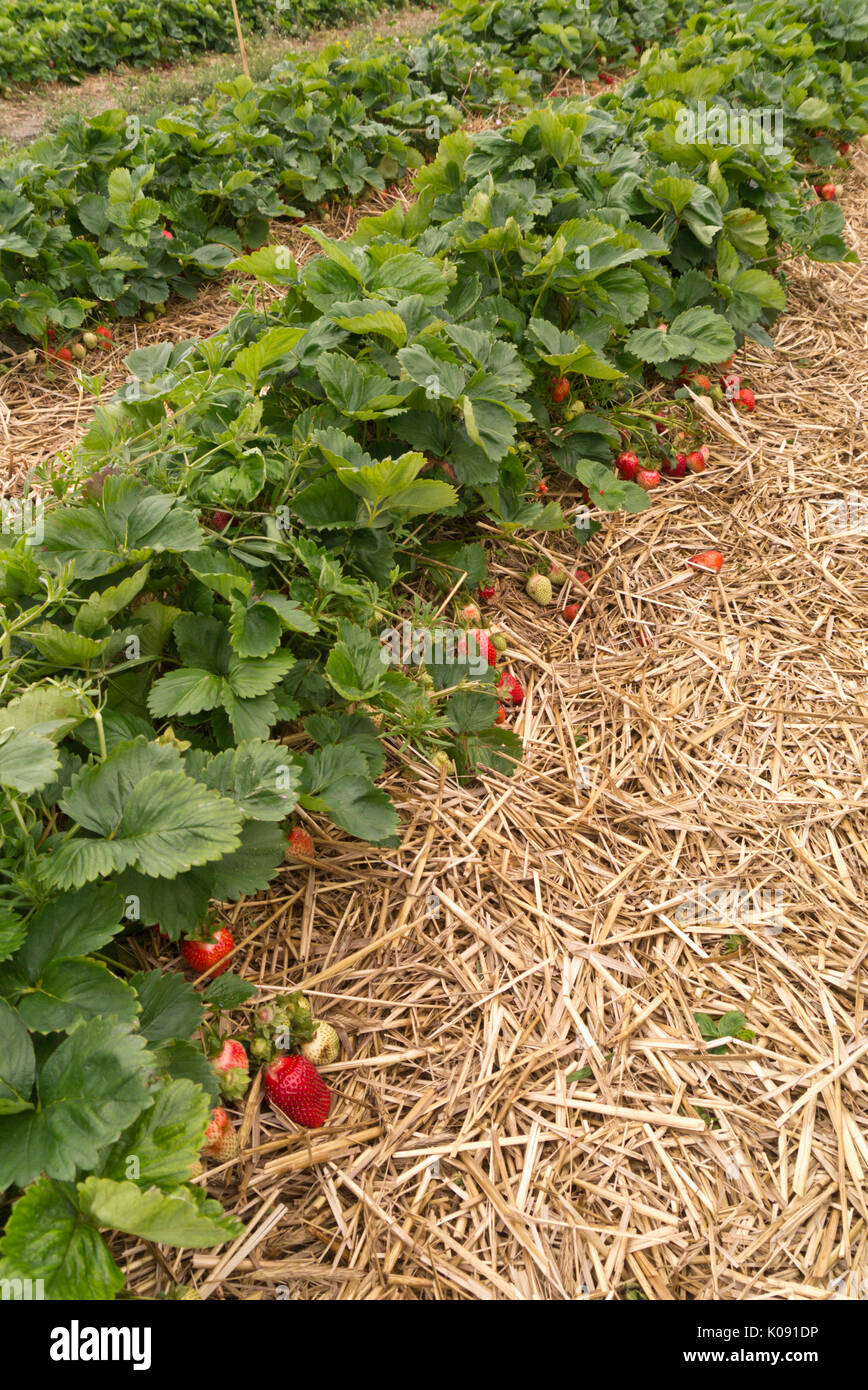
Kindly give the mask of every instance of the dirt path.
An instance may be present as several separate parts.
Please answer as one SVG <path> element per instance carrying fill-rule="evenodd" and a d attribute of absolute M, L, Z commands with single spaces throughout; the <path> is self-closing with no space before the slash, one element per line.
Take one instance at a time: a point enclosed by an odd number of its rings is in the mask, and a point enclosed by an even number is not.
<path fill-rule="evenodd" d="M 509 634 L 508 662 L 529 690 L 515 723 L 527 749 L 522 776 L 461 790 L 393 749 L 390 784 L 408 828 L 402 851 L 379 854 L 319 832 L 315 869 L 288 869 L 256 916 L 274 917 L 240 967 L 265 993 L 301 986 L 344 1037 L 345 1059 L 326 1071 L 337 1096 L 327 1129 L 302 1135 L 262 1106 L 255 1088 L 242 1111 L 243 1155 L 206 1182 L 250 1224 L 247 1236 L 226 1251 L 170 1257 L 174 1277 L 196 1281 L 204 1295 L 234 1299 L 333 1299 L 823 1299 L 856 1296 L 868 1277 L 868 1046 L 864 1039 L 864 963 L 868 948 L 868 659 L 865 640 L 868 461 L 868 268 L 794 264 L 791 310 L 777 327 L 777 353 L 746 352 L 760 405 L 716 450 L 710 470 L 685 485 L 662 488 L 643 517 L 615 519 L 581 556 L 593 580 L 574 628 L 533 608 L 521 591 L 522 556 L 502 564 L 491 616 Z M 868 157 L 860 155 L 843 199 L 853 245 L 868 257 Z M 693 1016 L 744 1012 L 753 1036 L 712 1051 Z M 151 1297 L 169 1278 L 147 1245 L 122 1250 L 135 1292 Z M 712 544 L 727 556 L 719 578 L 686 569 L 685 557 Z M 554 554 L 567 563 L 578 553 L 556 538 Z M 763 920 L 743 920 L 747 894 Z M 837 496 L 851 508 L 842 531 Z M 646 623 L 654 645 L 636 642 Z"/>

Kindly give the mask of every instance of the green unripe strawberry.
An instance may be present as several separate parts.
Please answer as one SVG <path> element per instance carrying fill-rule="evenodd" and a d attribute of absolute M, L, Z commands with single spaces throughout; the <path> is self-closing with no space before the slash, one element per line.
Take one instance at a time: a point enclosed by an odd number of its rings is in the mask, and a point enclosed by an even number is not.
<path fill-rule="evenodd" d="M 455 765 L 453 761 L 444 750 L 437 750 L 431 757 L 432 764 L 438 772 L 445 770 L 447 776 L 455 773 Z"/>
<path fill-rule="evenodd" d="M 341 1048 L 339 1035 L 332 1025 L 320 1020 L 314 1020 L 315 1033 L 313 1037 L 309 1042 L 303 1043 L 300 1049 L 301 1053 L 317 1067 L 332 1063 L 340 1056 Z"/>
<path fill-rule="evenodd" d="M 507 650 L 508 642 L 506 637 L 501 631 L 490 631 L 489 636 L 491 644 L 497 652 L 501 653 Z"/>
<path fill-rule="evenodd" d="M 538 573 L 530 575 L 526 585 L 526 592 L 531 599 L 540 606 L 546 606 L 552 601 L 553 593 L 551 582 L 547 577 Z"/>

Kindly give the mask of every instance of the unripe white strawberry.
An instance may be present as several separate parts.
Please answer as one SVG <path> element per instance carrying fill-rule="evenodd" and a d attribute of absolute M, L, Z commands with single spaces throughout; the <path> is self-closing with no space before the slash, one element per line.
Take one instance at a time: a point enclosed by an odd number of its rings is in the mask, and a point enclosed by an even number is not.
<path fill-rule="evenodd" d="M 526 585 L 526 592 L 531 599 L 540 606 L 545 606 L 551 602 L 553 597 L 552 584 L 547 577 L 538 573 L 530 575 Z"/>
<path fill-rule="evenodd" d="M 322 1020 L 314 1020 L 315 1032 L 311 1040 L 302 1044 L 300 1051 L 314 1066 L 319 1067 L 334 1062 L 339 1057 L 341 1050 L 340 1038 L 333 1026 Z"/>

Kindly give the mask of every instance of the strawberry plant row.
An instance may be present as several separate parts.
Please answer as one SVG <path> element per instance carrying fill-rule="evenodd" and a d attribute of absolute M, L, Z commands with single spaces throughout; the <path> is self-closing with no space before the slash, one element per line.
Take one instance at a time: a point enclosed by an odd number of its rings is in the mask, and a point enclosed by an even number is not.
<path fill-rule="evenodd" d="M 346 833 L 388 848 L 400 842 L 398 813 L 379 783 L 390 746 L 408 744 L 465 780 L 490 767 L 509 775 L 522 752 L 507 713 L 524 695 L 493 639 L 473 640 L 489 585 L 479 520 L 503 537 L 577 524 L 548 493 L 541 471 L 586 490 L 579 535 L 598 530 L 600 513 L 643 510 L 660 475 L 625 448 L 624 430 L 650 462 L 665 451 L 630 400 L 658 379 L 725 370 L 747 335 L 763 342 L 786 302 L 777 251 L 784 245 L 824 261 L 847 257 L 840 207 L 808 190 L 792 147 L 816 138 L 816 108 L 787 86 L 781 98 L 792 118 L 780 144 L 688 138 L 686 114 L 738 105 L 753 66 L 789 79 L 795 49 L 824 51 L 828 38 L 781 3 L 687 18 L 682 49 L 647 49 L 637 72 L 615 94 L 538 109 L 495 131 L 446 134 L 416 182 L 416 202 L 364 220 L 346 243 L 311 230 L 321 252 L 300 265 L 280 247 L 265 247 L 230 261 L 254 279 L 230 325 L 207 340 L 159 344 L 128 355 L 128 383 L 104 406 L 53 490 L 38 534 L 0 533 L 3 671 L 0 747 L 2 866 L 9 888 L 0 910 L 0 1188 L 16 1198 L 0 1250 L 0 1278 L 45 1279 L 49 1298 L 111 1298 L 123 1283 L 100 1229 L 187 1247 L 218 1244 L 239 1229 L 191 1180 L 218 1092 L 200 1037 L 213 1038 L 221 1011 L 245 1006 L 252 991 L 231 968 L 232 934 L 212 935 L 208 906 L 266 890 L 284 861 L 287 823 L 303 813 L 325 816 Z M 831 110 L 823 128 L 837 134 L 865 128 L 862 83 L 845 56 L 816 62 Z M 328 1098 L 300 1062 L 281 1059 L 267 1068 L 266 1094 L 308 1124 L 323 1123 Z M 137 969 L 136 935 L 156 925 L 192 966 L 219 976 L 199 991 L 177 974 Z M 441 627 L 444 595 L 459 595 L 455 643 L 416 649 L 415 634 Z M 544 607 L 561 576 L 533 573 L 526 593 Z M 220 1111 L 207 1142 L 228 1157 Z M 290 849 L 307 858 L 313 842 L 295 825 Z M 711 550 L 691 562 L 715 572 L 723 559 Z M 379 79 L 392 81 L 394 59 L 382 57 Z M 266 308 L 257 283 L 281 289 Z"/>
<path fill-rule="evenodd" d="M 636 29 L 631 5 L 616 16 L 596 0 L 588 11 L 564 0 L 534 1 L 524 22 L 512 31 L 480 38 L 463 28 L 451 11 L 429 37 L 417 43 L 379 42 L 359 58 L 336 46 L 314 59 L 299 58 L 278 66 L 268 81 L 256 84 L 244 79 L 218 86 L 211 98 L 174 111 L 152 124 L 119 110 L 63 122 L 55 136 L 37 141 L 20 160 L 0 167 L 0 333 L 13 350 L 34 339 L 47 345 L 94 317 L 106 319 L 160 311 L 171 293 L 192 297 L 201 278 L 217 275 L 244 246 L 258 246 L 266 237 L 269 217 L 302 217 L 323 200 L 353 198 L 401 178 L 435 148 L 439 137 L 459 125 L 463 109 L 486 109 L 506 103 L 527 105 L 540 98 L 554 65 L 571 72 L 592 71 L 594 54 L 625 49 L 621 28 Z M 559 40 L 542 54 L 553 19 L 579 15 L 581 24 L 555 25 Z"/>
<path fill-rule="evenodd" d="M 231 7 L 214 0 L 156 0 L 156 4 L 130 3 L 126 0 L 74 0 L 71 4 L 53 0 L 0 0 L 0 83 L 4 96 L 11 96 L 10 84 L 40 81 L 75 80 L 87 72 L 111 68 L 123 62 L 135 65 L 168 65 L 190 54 L 205 50 L 223 51 L 237 47 L 237 38 Z M 238 11 L 247 30 L 263 27 L 272 18 L 273 8 L 263 0 L 238 0 Z"/>
<path fill-rule="evenodd" d="M 405 175 L 462 119 L 459 107 L 483 109 L 539 100 L 550 68 L 586 73 L 605 49 L 616 55 L 643 47 L 653 12 L 539 1 L 519 11 L 499 1 L 469 23 L 463 10 L 448 13 L 432 34 L 417 43 L 381 43 L 360 59 L 338 50 L 281 65 L 267 82 L 255 85 L 243 79 L 219 86 L 212 97 L 159 119 L 153 127 L 119 110 L 66 122 L 55 136 L 34 144 L 23 161 L 0 168 L 0 332 L 13 350 L 35 339 L 69 357 L 60 340 L 90 319 L 160 312 L 171 293 L 192 297 L 201 278 L 217 275 L 242 248 L 263 242 L 271 216 L 302 217 L 325 198 L 353 198 Z M 838 145 L 865 129 L 866 66 L 847 57 L 856 40 L 819 41 L 790 8 L 764 4 L 744 13 L 735 7 L 712 24 L 702 13 L 683 20 L 685 38 L 678 49 L 649 50 L 635 98 L 677 92 L 679 66 L 706 68 L 688 107 L 716 108 L 723 85 L 737 109 L 774 95 L 791 150 L 823 167 L 835 163 Z M 768 13 L 793 16 L 789 28 L 772 29 Z"/>

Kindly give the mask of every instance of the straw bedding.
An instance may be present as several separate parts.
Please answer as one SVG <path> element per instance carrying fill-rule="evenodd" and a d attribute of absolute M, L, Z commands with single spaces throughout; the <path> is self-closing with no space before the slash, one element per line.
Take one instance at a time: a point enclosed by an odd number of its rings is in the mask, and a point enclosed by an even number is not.
<path fill-rule="evenodd" d="M 335 1095 L 327 1126 L 302 1133 L 262 1104 L 258 1080 L 237 1110 L 243 1153 L 200 1180 L 248 1223 L 244 1237 L 217 1252 L 173 1252 L 129 1240 L 114 1243 L 134 1292 L 148 1299 L 181 1281 L 216 1299 L 501 1299 L 820 1300 L 868 1292 L 868 1041 L 864 1037 L 868 767 L 867 508 L 848 530 L 831 529 L 825 502 L 868 490 L 868 269 L 795 262 L 775 355 L 749 346 L 740 356 L 759 397 L 755 416 L 713 420 L 713 461 L 705 475 L 661 488 L 642 518 L 614 518 L 582 552 L 569 536 L 549 538 L 543 553 L 591 572 L 590 588 L 560 593 L 582 609 L 573 625 L 524 597 L 528 550 L 502 548 L 491 616 L 509 636 L 508 664 L 528 690 L 515 722 L 526 750 L 514 780 L 494 774 L 461 788 L 399 746 L 392 746 L 387 783 L 407 827 L 401 851 L 373 851 L 312 820 L 316 865 L 289 865 L 263 900 L 233 909 L 242 970 L 267 997 L 300 986 L 343 1037 L 344 1059 L 323 1071 Z M 43 408 L 31 378 L 14 401 L 16 459 L 72 439 L 80 422 L 75 399 Z M 868 258 L 868 158 L 859 156 L 843 197 L 852 243 Z M 230 309 L 215 286 L 180 320 L 153 325 L 152 338 L 213 328 Z M 754 1035 L 719 1050 L 702 1038 L 693 1014 L 721 1015 L 740 1009 Z M 732 890 L 720 913 L 685 923 L 678 904 L 702 887 Z M 741 891 L 774 895 L 775 923 L 746 921 L 730 909 Z M 684 560 L 709 545 L 726 555 L 720 576 L 697 573 Z M 143 941 L 130 947 L 142 963 L 154 948 Z"/>

